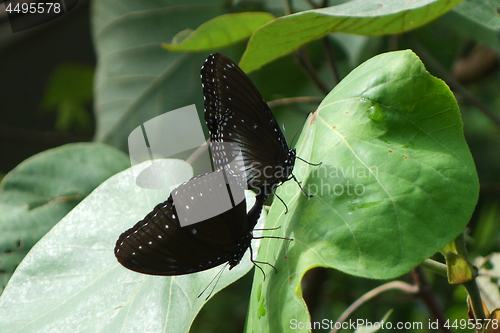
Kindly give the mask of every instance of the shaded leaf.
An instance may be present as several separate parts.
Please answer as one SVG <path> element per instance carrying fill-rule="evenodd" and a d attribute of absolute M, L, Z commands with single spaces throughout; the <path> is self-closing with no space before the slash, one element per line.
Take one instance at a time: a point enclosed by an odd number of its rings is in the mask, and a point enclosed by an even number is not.
<path fill-rule="evenodd" d="M 94 75 L 94 68 L 88 65 L 76 64 L 62 64 L 55 69 L 51 74 L 46 86 L 43 99 L 41 103 L 42 107 L 48 110 L 57 108 L 62 103 L 66 100 L 84 102 L 90 102 L 92 99 L 92 91 Z"/>
<path fill-rule="evenodd" d="M 172 40 L 179 32 L 188 29 L 194 29 L 213 18 L 224 13 L 224 7 L 217 1 L 200 2 L 195 0 L 173 3 L 169 1 L 143 2 L 128 0 L 122 1 L 118 7 L 112 0 L 93 1 L 93 12 L 92 21 L 94 38 L 98 59 L 94 90 L 97 128 L 96 133 L 96 140 L 108 143 L 123 150 L 127 149 L 127 137 L 137 126 L 158 115 L 195 103 L 200 113 L 203 108 L 203 101 L 199 73 L 207 54 L 191 54 L 171 53 L 161 47 L 162 43 Z"/>
<path fill-rule="evenodd" d="M 450 14 L 450 18 L 449 22 L 452 27 L 477 39 L 480 41 L 500 50 L 500 38 L 499 34 L 500 26 L 500 0 L 470 0 L 468 1 L 463 1 L 456 6 Z"/>
<path fill-rule="evenodd" d="M 3 180 L 0 186 L 0 253 L 0 273 L 8 278 L 34 244 L 96 187 L 109 177 L 126 168 L 130 163 L 126 155 L 116 149 L 102 144 L 90 143 L 83 144 L 70 144 L 40 153 L 24 161 L 7 175 Z"/>

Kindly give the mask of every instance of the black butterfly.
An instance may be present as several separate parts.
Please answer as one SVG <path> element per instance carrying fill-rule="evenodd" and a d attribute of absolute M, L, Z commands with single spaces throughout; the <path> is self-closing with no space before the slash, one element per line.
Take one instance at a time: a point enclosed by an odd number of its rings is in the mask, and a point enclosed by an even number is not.
<path fill-rule="evenodd" d="M 232 268 L 238 264 L 248 248 L 252 249 L 253 230 L 261 213 L 264 200 L 283 182 L 294 177 L 292 172 L 296 157 L 295 149 L 290 149 L 269 108 L 257 89 L 240 68 L 228 58 L 220 54 L 210 55 L 201 71 L 205 102 L 205 117 L 211 136 L 212 154 L 216 171 L 211 173 L 195 177 L 179 186 L 164 203 L 159 204 L 146 217 L 120 236 L 115 247 L 115 255 L 120 263 L 127 268 L 137 272 L 154 275 L 180 275 L 202 271 L 226 263 Z M 251 210 L 247 214 L 244 190 L 248 187 L 259 191 Z M 268 238 L 288 239 L 270 236 Z M 253 263 L 259 263 L 250 256 Z"/>
<path fill-rule="evenodd" d="M 247 214 L 243 189 L 235 186 L 236 182 L 231 180 L 231 176 L 222 179 L 222 191 L 217 192 L 217 187 L 221 187 L 220 179 L 224 172 L 220 170 L 211 173 L 195 177 L 184 183 L 174 190 L 167 201 L 159 204 L 142 220 L 133 227 L 120 235 L 115 247 L 115 256 L 122 265 L 131 270 L 145 274 L 166 276 L 187 274 L 206 270 L 227 262 L 230 270 L 238 264 L 246 251 L 250 247 L 253 236 L 252 232 L 260 215 L 264 200 L 258 200 Z M 219 214 L 215 214 L 199 223 L 196 219 L 200 216 L 208 216 L 222 202 L 227 205 L 227 200 L 221 194 L 225 192 L 229 194 L 231 208 Z M 178 212 L 182 209 L 192 213 L 183 218 Z M 191 216 L 196 220 L 185 221 Z M 182 222 L 191 223 L 183 226 Z"/>
<path fill-rule="evenodd" d="M 249 189 L 257 190 L 258 196 L 265 198 L 274 192 L 275 188 L 285 181 L 294 178 L 292 172 L 296 157 L 296 149 L 290 149 L 269 107 L 256 87 L 244 72 L 231 59 L 219 53 L 208 56 L 201 70 L 201 76 L 205 103 L 205 118 L 210 134 L 212 157 L 216 169 L 222 169 L 241 152 L 242 156 L 239 173 L 235 174 L 246 180 Z"/>

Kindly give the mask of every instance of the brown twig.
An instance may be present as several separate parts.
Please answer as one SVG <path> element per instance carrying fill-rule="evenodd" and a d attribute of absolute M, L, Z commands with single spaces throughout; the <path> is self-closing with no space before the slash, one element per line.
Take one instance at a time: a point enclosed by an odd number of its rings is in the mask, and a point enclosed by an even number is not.
<path fill-rule="evenodd" d="M 325 52 L 326 59 L 332 75 L 333 83 L 335 86 L 340 80 L 340 75 L 336 60 L 333 52 L 333 48 L 330 39 L 326 35 L 322 40 L 323 45 Z"/>
<path fill-rule="evenodd" d="M 417 294 L 419 291 L 418 287 L 409 284 L 401 281 L 393 281 L 375 288 L 368 292 L 358 299 L 347 308 L 338 319 L 336 323 L 341 323 L 347 320 L 353 312 L 371 299 L 387 291 L 392 290 L 397 290 L 402 291 L 409 294 Z M 337 327 L 341 328 L 341 325 L 335 325 L 335 327 L 329 332 L 334 333 L 338 331 Z"/>
<path fill-rule="evenodd" d="M 475 278 L 471 280 L 462 284 L 466 290 L 469 296 L 474 314 L 475 319 L 480 323 L 484 323 L 486 316 L 484 311 L 483 304 L 478 286 Z M 457 249 L 457 253 L 462 256 L 468 261 L 468 253 L 466 249 L 464 233 L 463 232 L 454 240 L 455 248 Z"/>
<path fill-rule="evenodd" d="M 312 81 L 320 91 L 326 95 L 330 92 L 330 88 L 321 78 L 316 72 L 314 68 L 307 58 L 303 49 L 300 49 L 296 51 L 295 50 L 294 55 L 299 64 L 306 74 Z"/>
<path fill-rule="evenodd" d="M 319 97 L 309 97 L 305 96 L 307 97 L 296 97 L 279 99 L 268 102 L 268 106 L 271 108 L 286 105 L 302 103 L 316 103 L 320 104 L 323 99 Z"/>
<path fill-rule="evenodd" d="M 312 7 L 316 9 L 319 8 L 321 8 L 321 6 L 317 4 L 313 1 L 311 0 L 307 0 L 307 1 L 311 6 Z"/>
<path fill-rule="evenodd" d="M 452 333 L 452 330 L 444 326 L 446 319 L 440 305 L 438 303 L 431 288 L 430 287 L 421 267 L 418 266 L 412 270 L 412 273 L 415 283 L 419 290 L 419 294 L 434 320 L 437 320 L 438 326 L 438 330 L 443 333 Z"/>

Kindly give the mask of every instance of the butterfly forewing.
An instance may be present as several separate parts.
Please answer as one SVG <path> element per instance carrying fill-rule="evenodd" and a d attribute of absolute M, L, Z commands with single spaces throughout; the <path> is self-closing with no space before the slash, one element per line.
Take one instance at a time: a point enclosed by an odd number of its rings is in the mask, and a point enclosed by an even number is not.
<path fill-rule="evenodd" d="M 269 188 L 288 179 L 295 160 L 295 151 L 288 148 L 286 141 L 270 109 L 253 83 L 241 69 L 231 60 L 220 53 L 211 55 L 207 58 L 201 72 L 205 103 L 205 119 L 210 132 L 210 138 L 213 143 L 224 143 L 223 149 L 212 149 L 214 164 L 217 169 L 223 168 L 227 163 L 227 159 L 234 158 L 241 150 L 246 170 L 246 176 L 249 188 L 258 189 Z"/>

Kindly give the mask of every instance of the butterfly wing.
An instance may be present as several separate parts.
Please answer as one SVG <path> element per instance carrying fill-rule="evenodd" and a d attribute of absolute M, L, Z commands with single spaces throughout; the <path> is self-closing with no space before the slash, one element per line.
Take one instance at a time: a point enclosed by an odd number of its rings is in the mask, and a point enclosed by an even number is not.
<path fill-rule="evenodd" d="M 198 223 L 182 226 L 177 211 L 177 206 L 181 204 L 188 204 L 190 209 L 197 210 L 196 215 L 204 211 L 219 199 L 211 194 L 212 183 L 206 181 L 206 177 L 198 176 L 181 185 L 174 191 L 177 196 L 176 201 L 171 194 L 167 201 L 156 206 L 146 217 L 120 236 L 115 246 L 115 255 L 120 263 L 127 268 L 137 272 L 154 275 L 181 275 L 205 270 L 229 261 L 237 254 L 239 261 L 250 244 L 251 238 L 251 232 L 255 224 L 253 218 L 249 225 L 246 209 L 246 201 L 243 200 L 230 209 Z M 204 197 L 210 200 L 192 200 L 193 194 L 193 187 Z"/>
<path fill-rule="evenodd" d="M 295 159 L 295 151 L 289 149 L 285 139 L 270 109 L 258 90 L 249 78 L 232 60 L 221 54 L 217 53 L 208 57 L 201 71 L 201 75 L 205 102 L 205 118 L 210 134 L 214 164 L 217 169 L 221 169 L 241 152 L 243 159 L 247 181 L 250 189 L 266 189 L 289 178 Z"/>

